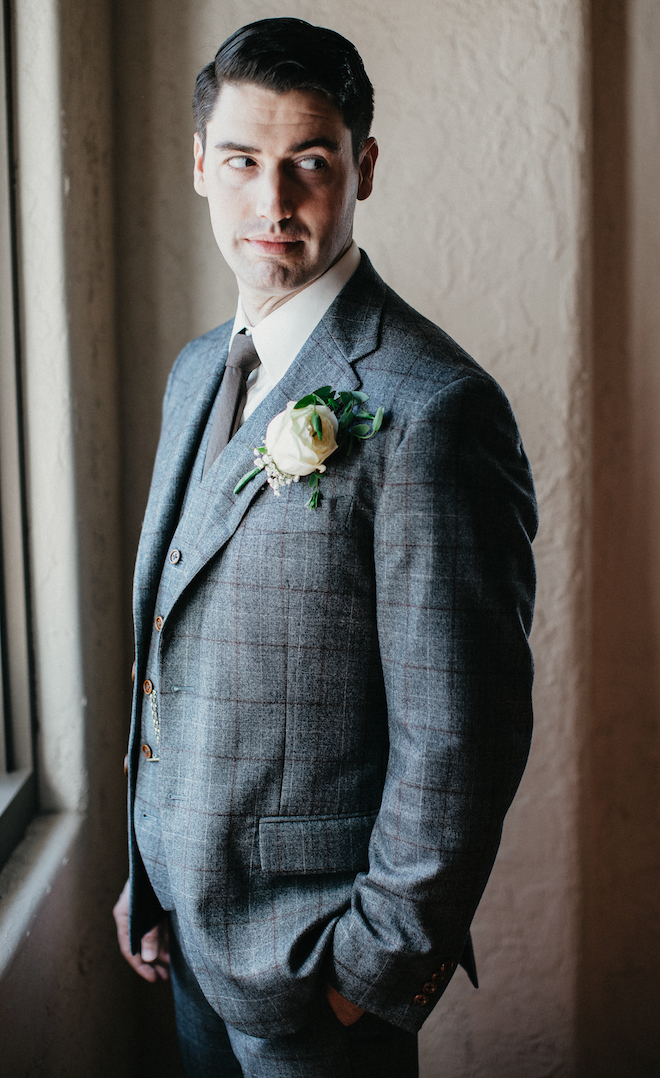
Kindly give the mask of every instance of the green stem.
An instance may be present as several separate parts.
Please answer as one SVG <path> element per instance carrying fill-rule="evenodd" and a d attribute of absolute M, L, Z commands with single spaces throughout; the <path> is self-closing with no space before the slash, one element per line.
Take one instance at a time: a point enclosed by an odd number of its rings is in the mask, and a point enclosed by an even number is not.
<path fill-rule="evenodd" d="M 239 481 L 234 489 L 233 493 L 238 494 L 247 484 L 249 482 L 259 474 L 264 469 L 261 467 L 255 467 L 254 469 L 244 475 Z"/>

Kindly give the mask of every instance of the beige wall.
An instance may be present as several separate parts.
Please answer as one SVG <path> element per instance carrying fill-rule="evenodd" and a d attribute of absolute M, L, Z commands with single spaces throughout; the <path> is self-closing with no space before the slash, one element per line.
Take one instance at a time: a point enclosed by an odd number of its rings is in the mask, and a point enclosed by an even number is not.
<path fill-rule="evenodd" d="M 227 34 L 250 19 L 287 13 L 330 26 L 353 39 L 377 90 L 374 131 L 381 145 L 374 196 L 358 210 L 356 233 L 378 270 L 399 293 L 457 338 L 500 381 L 512 400 L 535 473 L 543 521 L 537 542 L 539 601 L 533 641 L 537 665 L 535 739 L 528 769 L 506 826 L 502 849 L 476 921 L 474 936 L 482 987 L 476 993 L 460 971 L 422 1033 L 422 1078 L 647 1077 L 658 1073 L 658 775 L 657 680 L 660 567 L 654 542 L 660 459 L 656 427 L 660 338 L 656 292 L 660 243 L 656 192 L 660 159 L 659 9 L 653 0 L 548 0 L 418 0 L 414 7 L 389 0 L 271 2 L 215 0 L 71 0 L 61 3 L 65 170 L 70 179 L 65 224 L 70 363 L 81 564 L 79 614 L 84 630 L 85 756 L 90 794 L 85 828 L 0 990 L 0 1036 L 11 1048 L 17 1078 L 50 1053 L 49 1074 L 176 1074 L 162 1062 L 162 1001 L 133 983 L 113 954 L 108 908 L 123 871 L 120 760 L 126 725 L 121 701 L 130 651 L 128 620 L 130 573 L 158 433 L 160 400 L 170 364 L 185 341 L 232 315 L 236 288 L 213 243 L 205 203 L 192 192 L 190 97 L 195 74 Z M 34 972 L 46 955 L 48 975 L 33 993 Z M 23 0 L 38 13 L 48 0 Z"/>

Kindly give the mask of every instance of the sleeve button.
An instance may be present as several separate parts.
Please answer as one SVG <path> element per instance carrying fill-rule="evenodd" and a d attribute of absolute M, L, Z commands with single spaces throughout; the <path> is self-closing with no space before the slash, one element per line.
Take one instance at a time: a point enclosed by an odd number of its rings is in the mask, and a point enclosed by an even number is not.
<path fill-rule="evenodd" d="M 423 994 L 419 994 L 414 997 L 414 1003 L 419 1006 L 426 1006 L 428 1003 L 428 999 L 427 995 Z"/>
<path fill-rule="evenodd" d="M 430 981 L 425 984 L 423 988 L 424 993 L 429 995 L 433 995 L 437 990 L 437 983 Z"/>
<path fill-rule="evenodd" d="M 158 615 L 160 616 L 156 616 L 154 624 L 157 631 L 160 632 L 162 628 L 163 624 L 163 620 L 162 616 Z"/>
<path fill-rule="evenodd" d="M 143 755 L 147 760 L 151 759 L 153 754 L 151 748 L 148 744 L 144 743 L 141 747 L 141 751 Z"/>
<path fill-rule="evenodd" d="M 150 695 L 153 690 L 153 686 L 152 682 L 147 678 L 143 683 L 143 690 L 146 695 Z"/>
<path fill-rule="evenodd" d="M 181 550 L 175 549 L 170 552 L 169 559 L 172 564 L 177 564 L 181 559 Z"/>

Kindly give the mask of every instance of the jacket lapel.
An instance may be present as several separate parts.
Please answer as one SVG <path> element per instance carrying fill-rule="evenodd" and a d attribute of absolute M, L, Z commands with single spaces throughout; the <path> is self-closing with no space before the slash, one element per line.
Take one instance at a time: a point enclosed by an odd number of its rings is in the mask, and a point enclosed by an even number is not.
<path fill-rule="evenodd" d="M 201 386 L 199 380 L 188 382 L 172 404 L 174 418 L 169 425 L 167 442 L 161 438 L 155 462 L 151 487 L 137 554 L 134 581 L 134 598 L 136 629 L 139 640 L 143 610 L 150 616 L 150 607 L 155 599 L 166 551 L 176 528 L 185 490 L 203 432 L 224 371 L 231 329 L 231 322 L 218 329 L 196 361 L 196 365 L 203 372 Z"/>
<path fill-rule="evenodd" d="M 181 568 L 180 584 L 171 598 L 170 609 L 188 585 L 206 564 L 231 538 L 251 504 L 267 481 L 264 470 L 236 495 L 233 490 L 242 476 L 254 466 L 254 448 L 262 444 L 268 424 L 287 404 L 324 385 L 331 385 L 336 390 L 357 390 L 361 384 L 352 364 L 377 347 L 380 322 L 386 287 L 363 252 L 360 266 L 313 332 L 281 380 L 253 412 L 219 456 L 203 481 L 198 495 L 200 511 L 193 544 Z M 154 511 L 155 520 L 162 524 L 167 541 L 175 528 L 180 496 L 174 513 L 167 507 L 169 490 L 185 487 L 201 432 L 216 393 L 224 365 L 224 353 L 205 391 L 196 403 L 193 420 L 185 426 L 185 445 L 175 452 L 163 479 L 158 512 Z M 158 576 L 166 551 L 166 541 L 156 563 Z"/>

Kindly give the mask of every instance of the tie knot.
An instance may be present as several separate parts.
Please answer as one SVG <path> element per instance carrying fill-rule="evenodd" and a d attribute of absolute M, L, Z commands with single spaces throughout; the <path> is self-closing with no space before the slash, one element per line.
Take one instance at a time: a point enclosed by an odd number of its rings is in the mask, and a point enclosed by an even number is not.
<path fill-rule="evenodd" d="M 226 363 L 227 366 L 237 368 L 246 374 L 256 369 L 260 362 L 260 360 L 253 343 L 252 337 L 244 333 L 237 333 L 233 340 Z"/>

